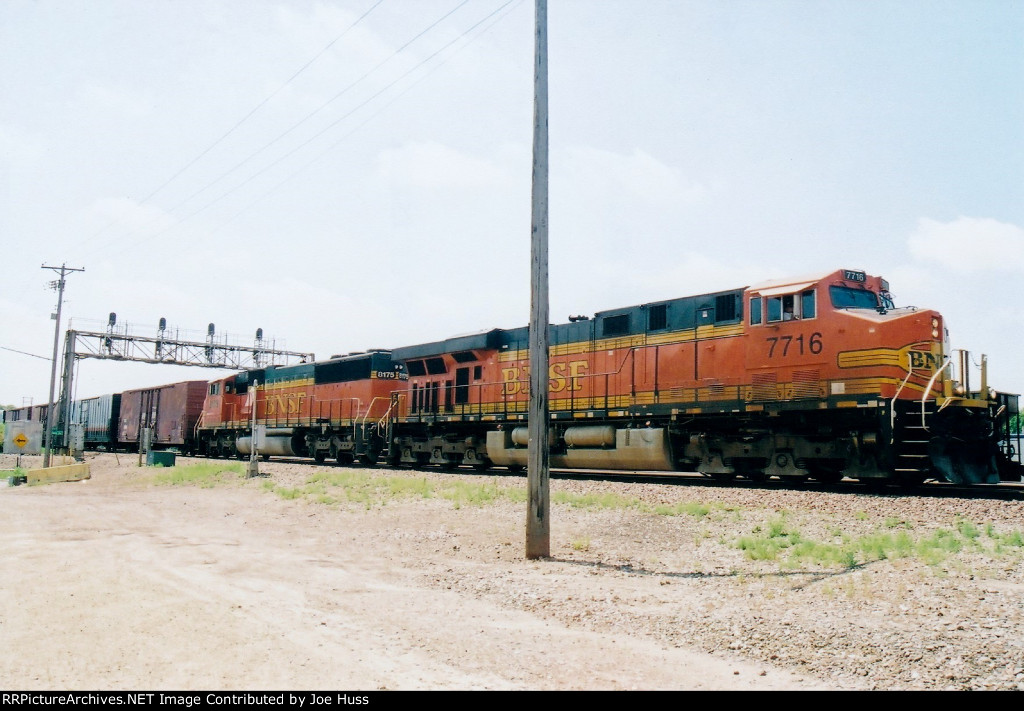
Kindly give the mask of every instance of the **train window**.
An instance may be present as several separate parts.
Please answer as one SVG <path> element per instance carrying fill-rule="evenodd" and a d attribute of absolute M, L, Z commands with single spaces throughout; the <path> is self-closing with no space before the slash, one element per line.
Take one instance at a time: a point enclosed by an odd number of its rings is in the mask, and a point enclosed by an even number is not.
<path fill-rule="evenodd" d="M 648 331 L 662 330 L 667 328 L 667 304 L 659 304 L 649 307 L 648 313 Z"/>
<path fill-rule="evenodd" d="M 800 318 L 805 319 L 815 318 L 816 310 L 815 290 L 808 290 L 801 293 L 800 306 Z"/>
<path fill-rule="evenodd" d="M 480 380 L 482 377 L 482 366 L 476 365 L 478 366 L 474 366 L 474 371 L 473 376 L 474 380 Z"/>
<path fill-rule="evenodd" d="M 621 315 L 605 317 L 603 320 L 603 331 L 602 335 L 605 337 L 627 335 L 630 327 L 629 318 L 629 314 L 623 314 Z"/>
<path fill-rule="evenodd" d="M 437 357 L 426 359 L 426 364 L 427 372 L 432 375 L 443 374 L 447 372 L 447 370 L 443 358 Z"/>
<path fill-rule="evenodd" d="M 878 301 L 874 292 L 865 290 L 833 285 L 830 288 L 830 294 L 833 307 L 838 309 L 845 308 L 864 308 L 875 309 L 878 305 Z"/>
<path fill-rule="evenodd" d="M 737 317 L 736 299 L 734 294 L 718 295 L 715 300 L 715 321 L 719 323 L 729 321 L 735 320 Z"/>
<path fill-rule="evenodd" d="M 415 360 L 407 362 L 407 368 L 410 376 L 421 376 L 426 375 L 426 368 L 424 362 L 421 360 Z"/>
<path fill-rule="evenodd" d="M 475 354 L 471 351 L 466 351 L 462 352 L 457 352 L 453 354 L 453 359 L 458 363 L 464 363 L 471 362 L 477 360 Z"/>
<path fill-rule="evenodd" d="M 788 294 L 781 296 L 767 298 L 768 310 L 768 315 L 767 319 L 768 323 L 798 319 L 801 316 L 797 310 L 797 299 L 795 294 Z"/>
<path fill-rule="evenodd" d="M 762 297 L 755 297 L 750 299 L 750 325 L 758 325 L 762 323 Z"/>
<path fill-rule="evenodd" d="M 218 395 L 220 391 L 220 384 L 215 382 L 214 383 L 210 383 L 209 392 L 210 395 Z"/>
<path fill-rule="evenodd" d="M 225 383 L 225 393 L 228 394 L 232 394 L 233 392 L 232 384 L 230 382 L 226 382 L 228 383 Z"/>

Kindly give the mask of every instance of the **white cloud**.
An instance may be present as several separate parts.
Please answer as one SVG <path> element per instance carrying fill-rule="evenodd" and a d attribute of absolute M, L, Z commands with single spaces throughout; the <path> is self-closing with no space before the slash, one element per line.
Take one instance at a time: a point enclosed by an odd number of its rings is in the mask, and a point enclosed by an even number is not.
<path fill-rule="evenodd" d="M 504 171 L 492 161 L 467 154 L 436 142 L 405 143 L 401 148 L 387 149 L 378 154 L 376 169 L 377 175 L 395 183 L 419 187 L 442 188 L 471 188 L 500 183 L 505 175 Z"/>
<path fill-rule="evenodd" d="M 1015 225 L 988 218 L 961 217 L 946 223 L 920 217 L 915 231 L 909 236 L 908 247 L 912 255 L 920 260 L 937 262 L 944 266 L 962 271 L 1011 271 L 1024 270 L 1024 229 Z"/>
<path fill-rule="evenodd" d="M 663 163 L 647 153 L 638 149 L 627 155 L 590 147 L 574 147 L 567 151 L 567 170 L 573 184 L 590 185 L 595 192 L 622 195 L 658 205 L 696 204 L 706 199 L 710 192 L 707 186 L 687 179 L 679 169 Z"/>

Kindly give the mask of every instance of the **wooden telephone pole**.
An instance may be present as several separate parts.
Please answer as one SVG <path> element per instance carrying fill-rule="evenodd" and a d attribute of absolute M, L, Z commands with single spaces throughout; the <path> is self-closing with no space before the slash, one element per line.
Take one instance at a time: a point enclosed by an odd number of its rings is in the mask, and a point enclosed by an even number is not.
<path fill-rule="evenodd" d="M 52 440 L 52 433 L 57 405 L 54 401 L 54 394 L 56 379 L 57 363 L 60 335 L 60 323 L 65 283 L 65 277 L 68 272 L 85 272 L 84 268 L 67 268 L 65 263 L 58 267 L 50 266 L 43 264 L 41 268 L 59 272 L 59 279 L 52 285 L 58 292 L 57 310 L 53 317 L 55 321 L 53 350 L 51 364 L 51 374 L 46 427 L 44 435 L 44 452 L 43 467 L 50 467 Z"/>
<path fill-rule="evenodd" d="M 548 136 L 546 0 L 535 0 L 535 75 L 531 247 L 531 315 L 529 331 L 529 355 L 530 371 L 528 425 L 528 505 L 526 535 L 526 559 L 544 558 L 550 556 L 549 443 L 549 372 L 548 233 Z"/>

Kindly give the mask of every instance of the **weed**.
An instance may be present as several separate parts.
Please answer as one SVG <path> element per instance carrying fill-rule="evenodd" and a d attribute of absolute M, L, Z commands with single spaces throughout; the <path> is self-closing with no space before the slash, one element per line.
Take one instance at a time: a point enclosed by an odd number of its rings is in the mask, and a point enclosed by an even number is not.
<path fill-rule="evenodd" d="M 176 466 L 164 468 L 154 476 L 154 483 L 162 485 L 197 485 L 204 488 L 211 488 L 222 482 L 225 474 L 232 474 L 238 476 L 244 475 L 244 466 L 239 463 L 204 462 L 183 466 Z"/>
<path fill-rule="evenodd" d="M 584 537 L 572 541 L 571 546 L 573 550 L 580 551 L 589 551 L 591 543 L 589 537 Z"/>

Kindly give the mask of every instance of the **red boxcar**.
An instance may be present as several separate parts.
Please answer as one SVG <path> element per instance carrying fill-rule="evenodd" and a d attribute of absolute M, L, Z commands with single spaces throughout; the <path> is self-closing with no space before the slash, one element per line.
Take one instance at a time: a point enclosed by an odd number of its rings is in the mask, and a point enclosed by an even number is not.
<path fill-rule="evenodd" d="M 202 411 L 208 384 L 206 380 L 196 380 L 128 391 L 121 394 L 120 417 L 118 432 L 118 445 L 129 450 L 138 450 L 142 429 L 149 428 L 152 432 L 151 447 L 155 449 L 178 448 L 185 452 L 192 452 L 195 447 L 195 427 Z"/>

